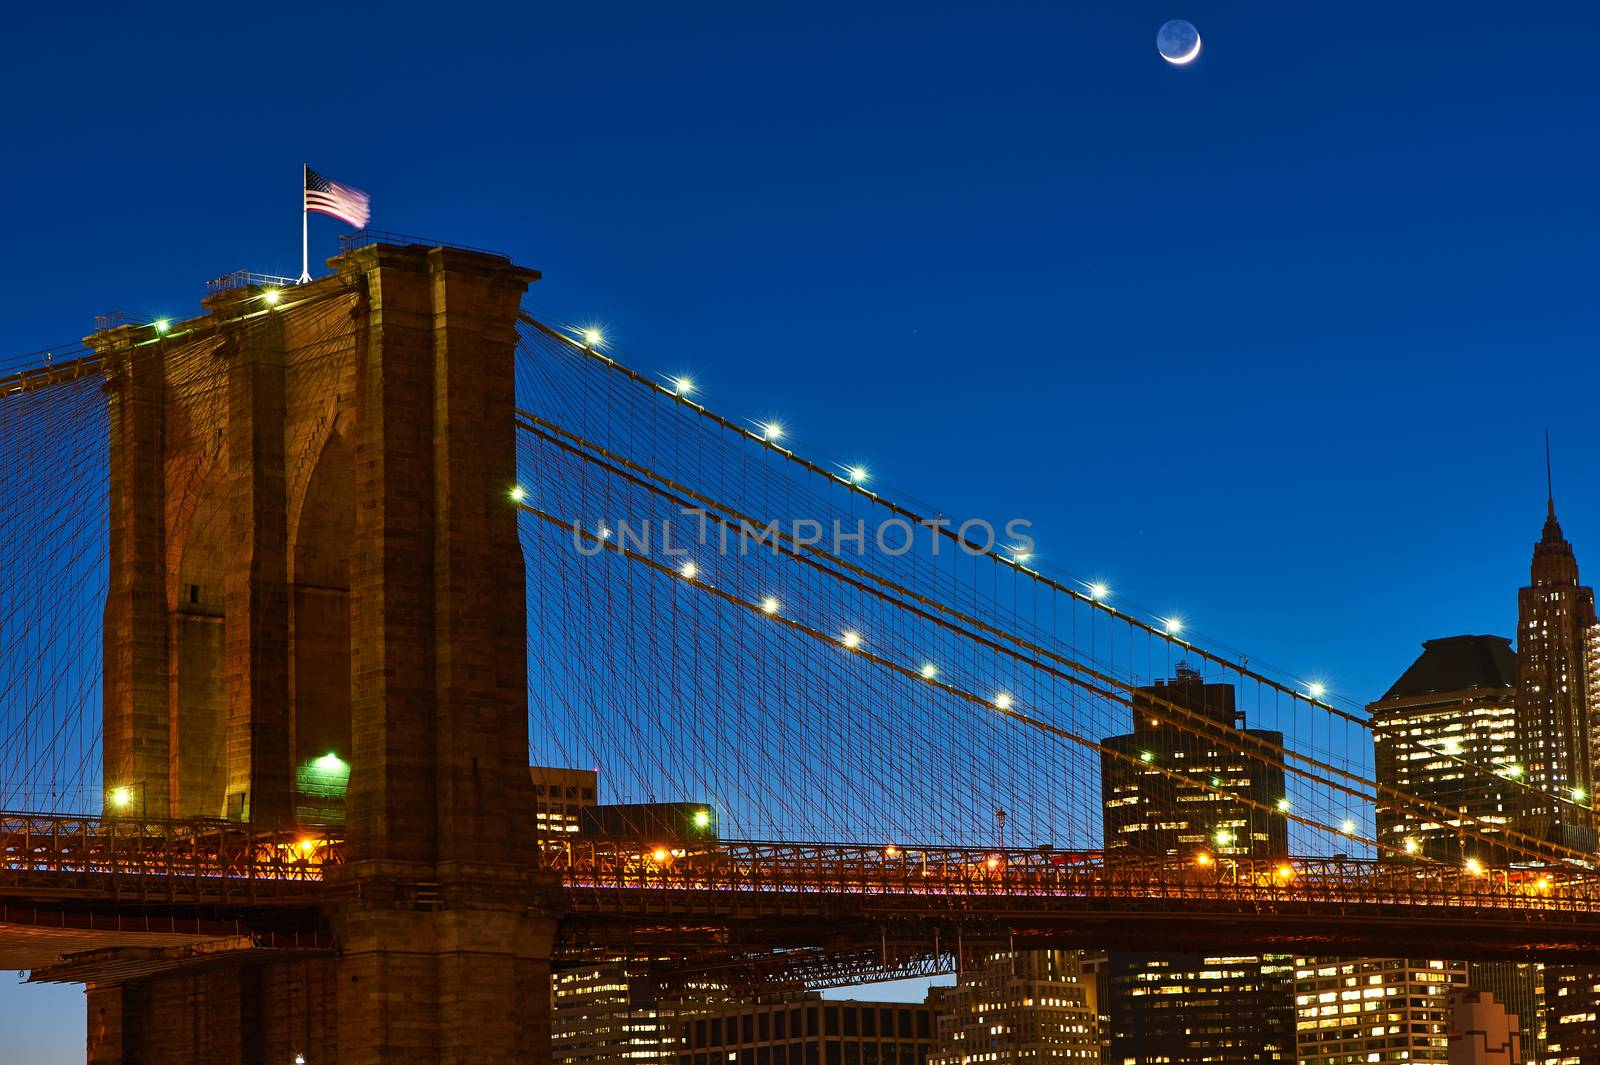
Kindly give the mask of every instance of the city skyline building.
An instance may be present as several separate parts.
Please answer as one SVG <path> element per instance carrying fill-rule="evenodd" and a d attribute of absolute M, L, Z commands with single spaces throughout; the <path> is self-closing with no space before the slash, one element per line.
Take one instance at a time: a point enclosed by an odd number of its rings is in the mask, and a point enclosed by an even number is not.
<path fill-rule="evenodd" d="M 1493 846 L 1462 833 L 1468 827 L 1474 837 L 1500 833 L 1517 814 L 1521 787 L 1506 774 L 1517 761 L 1517 656 L 1506 637 L 1462 635 L 1426 640 L 1421 653 L 1380 699 L 1366 706 L 1372 727 L 1375 778 L 1380 786 L 1400 791 L 1452 812 L 1454 816 L 1424 812 L 1415 806 L 1399 806 L 1380 789 L 1376 806 L 1377 840 L 1386 847 L 1379 859 L 1407 856 L 1460 864 L 1469 858 L 1504 861 L 1505 852 L 1493 853 Z"/>
<path fill-rule="evenodd" d="M 676 1065 L 678 1060 L 674 1025 L 664 1009 L 649 963 L 614 961 L 562 970 L 552 974 L 553 1009 L 551 1030 L 552 1058 L 555 1065 L 606 1065 L 625 1061 L 639 1065 Z"/>
<path fill-rule="evenodd" d="M 1173 677 L 1134 690 L 1131 712 L 1133 733 L 1102 739 L 1101 770 L 1104 847 L 1108 861 L 1122 857 L 1191 856 L 1203 851 L 1221 858 L 1281 858 L 1288 853 L 1283 733 L 1244 727 L 1232 684 L 1206 682 L 1198 671 L 1180 661 Z M 1184 729 L 1169 722 L 1172 717 L 1184 721 Z M 1195 727 L 1212 735 L 1195 735 Z"/>
<path fill-rule="evenodd" d="M 1518 591 L 1516 714 L 1520 761 L 1515 771 L 1530 787 L 1524 801 L 1525 832 L 1591 851 L 1595 841 L 1591 818 L 1578 814 L 1588 806 L 1593 789 L 1594 735 L 1591 704 L 1600 687 L 1600 634 L 1592 589 L 1580 584 L 1578 561 L 1558 522 L 1552 488 L 1547 494 L 1547 518 L 1531 559 L 1529 584 Z"/>
<path fill-rule="evenodd" d="M 959 975 L 956 985 L 945 991 L 937 1020 L 938 1042 L 929 1065 L 980 1065 L 987 1062 L 1058 1062 L 1085 1065 L 1102 1061 L 1097 983 L 1084 975 L 1077 952 L 1062 950 L 1005 952 L 987 958 L 984 964 Z"/>
<path fill-rule="evenodd" d="M 697 1006 L 676 1018 L 676 1065 L 925 1065 L 935 1046 L 935 1005 L 947 989 L 933 987 L 923 1003 L 823 999 L 814 992 L 777 996 L 755 1002 L 731 1002 Z"/>
<path fill-rule="evenodd" d="M 1295 960 L 1294 995 L 1298 1065 L 1350 1065 L 1357 1062 L 1407 1062 L 1413 1065 L 1449 1065 L 1449 994 L 1467 985 L 1467 966 L 1465 962 L 1395 958 L 1330 959 L 1301 957 Z"/>
<path fill-rule="evenodd" d="M 1105 1060 L 1120 1065 L 1254 1065 L 1271 1062 L 1295 1062 L 1294 957 L 1287 955 L 1204 956 L 1191 954 L 1110 953 L 1093 966 L 1103 1006 Z"/>
<path fill-rule="evenodd" d="M 1102 740 L 1103 830 L 1107 860 L 1176 856 L 1223 866 L 1255 859 L 1283 859 L 1288 853 L 1283 733 L 1245 728 L 1233 684 L 1206 682 L 1200 672 L 1181 662 L 1172 677 L 1135 690 L 1132 701 L 1133 733 Z M 1095 965 L 1107 1059 L 1123 1065 L 1206 1063 L 1233 1065 L 1294 1061 L 1293 967 L 1285 955 L 1216 956 L 1114 952 Z"/>

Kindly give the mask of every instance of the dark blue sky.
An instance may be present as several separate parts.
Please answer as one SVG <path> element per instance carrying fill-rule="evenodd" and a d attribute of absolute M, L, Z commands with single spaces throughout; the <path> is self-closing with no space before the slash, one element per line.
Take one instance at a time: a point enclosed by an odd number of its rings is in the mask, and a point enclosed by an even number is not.
<path fill-rule="evenodd" d="M 89 332 L 97 312 L 191 313 L 206 279 L 236 267 L 296 273 L 300 163 L 372 192 L 376 227 L 501 249 L 546 272 L 533 304 L 556 318 L 601 320 L 621 350 L 644 367 L 693 373 L 714 405 L 784 420 L 796 448 L 868 464 L 882 482 L 960 514 L 1033 518 L 1041 557 L 1251 653 L 1364 702 L 1382 691 L 1429 636 L 1513 630 L 1516 588 L 1543 516 L 1542 430 L 1553 432 L 1560 516 L 1581 557 L 1600 568 L 1600 470 L 1594 457 L 1596 194 L 1600 176 L 1592 55 L 1600 11 L 1587 4 L 1119 4 L 1092 5 L 539 5 L 290 9 L 264 5 L 18 9 L 0 46 L 0 93 L 7 100 L 3 283 L 0 353 L 19 353 Z M 1171 16 L 1193 20 L 1206 46 L 1192 67 L 1171 68 L 1155 54 L 1155 29 Z M 18 1060 L 81 1060 L 81 1023 L 68 1008 L 60 1037 Z M 338 223 L 312 221 L 314 258 L 334 252 Z M 0 988 L 0 1008 L 55 1001 Z"/>

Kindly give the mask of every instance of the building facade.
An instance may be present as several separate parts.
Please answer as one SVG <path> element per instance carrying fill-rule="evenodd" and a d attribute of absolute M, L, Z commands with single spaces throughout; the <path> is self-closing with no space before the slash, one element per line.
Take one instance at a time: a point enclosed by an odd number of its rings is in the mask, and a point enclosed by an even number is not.
<path fill-rule="evenodd" d="M 1427 640 L 1419 656 L 1379 700 L 1368 705 L 1375 752 L 1376 782 L 1417 797 L 1448 812 L 1415 806 L 1400 807 L 1380 791 L 1376 811 L 1377 837 L 1391 856 L 1405 854 L 1458 864 L 1472 857 L 1501 864 L 1506 856 L 1481 837 L 1499 835 L 1517 814 L 1521 788 L 1511 775 L 1519 759 L 1517 726 L 1517 657 L 1506 637 L 1466 635 Z M 1471 840 L 1462 834 L 1463 827 L 1471 827 Z"/>
<path fill-rule="evenodd" d="M 1279 858 L 1287 854 L 1287 819 L 1280 811 L 1286 799 L 1282 732 L 1242 728 L 1232 684 L 1206 683 L 1198 672 L 1180 663 L 1175 677 L 1136 690 L 1132 701 L 1133 733 L 1104 738 L 1101 765 L 1104 846 L 1108 860 L 1157 856 L 1190 856 L 1203 850 L 1221 857 Z"/>
<path fill-rule="evenodd" d="M 1461 989 L 1448 995 L 1449 1032 L 1448 1037 L 1448 1060 L 1451 1065 L 1521 1065 L 1525 1060 L 1522 1052 L 1517 1017 L 1507 1011 L 1490 992 L 1473 989 Z"/>
<path fill-rule="evenodd" d="M 934 992 L 925 1003 L 825 1000 L 814 994 L 784 997 L 756 1003 L 732 1003 L 702 1007 L 676 1021 L 676 1065 L 925 1065 L 933 1052 L 935 1037 Z"/>
<path fill-rule="evenodd" d="M 637 1063 L 641 1065 L 676 1065 L 678 1057 L 673 1018 L 664 1007 L 648 964 L 610 962 L 560 971 L 553 974 L 552 1059 L 555 1065 L 610 1065 L 614 1063 Z"/>
<path fill-rule="evenodd" d="M 1593 791 L 1594 733 L 1591 704 L 1600 687 L 1596 672 L 1599 639 L 1593 589 L 1580 585 L 1576 555 L 1562 533 L 1551 499 L 1541 538 L 1534 547 L 1529 584 L 1518 592 L 1518 680 L 1516 706 L 1522 774 L 1531 789 L 1526 814 L 1529 831 L 1559 842 L 1594 849 L 1593 827 L 1584 809 Z"/>
<path fill-rule="evenodd" d="M 1107 861 L 1170 858 L 1228 861 L 1283 858 L 1288 852 L 1282 733 L 1244 728 L 1232 684 L 1206 683 L 1199 672 L 1180 664 L 1174 677 L 1136 690 L 1133 700 L 1133 733 L 1103 739 L 1102 768 L 1103 828 Z M 1107 1061 L 1125 1065 L 1200 1063 L 1243 1065 L 1294 1061 L 1293 967 L 1287 957 L 1112 953 L 1094 962 Z"/>
<path fill-rule="evenodd" d="M 1094 966 L 1104 1002 L 1105 1060 L 1120 1065 L 1156 1065 L 1160 1063 L 1215 1063 L 1219 1065 L 1254 1065 L 1265 1062 L 1295 1062 L 1294 958 L 1283 955 L 1216 957 L 1182 954 L 1111 954 Z"/>
<path fill-rule="evenodd" d="M 1358 1062 L 1408 1062 L 1414 1065 L 1449 1065 L 1449 995 L 1467 985 L 1466 963 L 1398 958 L 1342 959 L 1296 958 L 1293 988 L 1299 1065 L 1351 1065 Z"/>
<path fill-rule="evenodd" d="M 597 771 L 535 765 L 530 767 L 534 796 L 535 829 L 539 832 L 561 834 L 579 832 L 581 823 L 581 811 L 597 806 Z"/>
<path fill-rule="evenodd" d="M 1084 978 L 1076 951 L 1041 950 L 997 954 L 975 969 L 961 974 L 955 987 L 945 990 L 937 1023 L 938 1041 L 930 1065 L 978 1065 L 982 1063 L 1051 1062 L 1085 1065 L 1101 1062 L 1101 1037 L 1098 1024 L 1097 988 L 1093 979 Z"/>

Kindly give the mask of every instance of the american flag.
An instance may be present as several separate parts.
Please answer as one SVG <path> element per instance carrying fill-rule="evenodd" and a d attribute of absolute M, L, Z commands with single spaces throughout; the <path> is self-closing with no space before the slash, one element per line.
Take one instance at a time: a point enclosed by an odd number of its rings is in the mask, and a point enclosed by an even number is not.
<path fill-rule="evenodd" d="M 367 225 L 370 215 L 369 207 L 370 199 L 367 193 L 325 178 L 307 166 L 305 170 L 304 210 L 322 213 L 339 219 L 359 229 Z"/>

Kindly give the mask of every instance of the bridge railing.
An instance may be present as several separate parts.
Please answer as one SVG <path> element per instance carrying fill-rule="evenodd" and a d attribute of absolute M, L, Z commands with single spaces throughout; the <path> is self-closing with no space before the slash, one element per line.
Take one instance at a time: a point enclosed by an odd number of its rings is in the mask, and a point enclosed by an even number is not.
<path fill-rule="evenodd" d="M 871 847 L 726 841 L 697 849 L 618 842 L 550 840 L 543 843 L 542 860 L 577 890 L 615 893 L 642 890 L 694 892 L 814 892 L 893 896 L 957 895 L 1130 900 L 1177 903 L 1312 903 L 1489 909 L 1520 913 L 1600 913 L 1600 878 L 1584 870 L 1552 867 L 1467 869 L 1433 864 L 1400 864 L 1341 858 L 1290 858 L 1273 860 L 1107 859 L 1101 852 L 962 848 Z"/>
<path fill-rule="evenodd" d="M 0 874 L 14 886 L 36 886 L 47 893 L 130 896 L 148 898 L 233 897 L 270 895 L 323 879 L 327 867 L 342 860 L 342 838 L 320 830 L 263 829 L 224 820 L 165 820 L 130 817 L 79 817 L 43 814 L 0 814 Z"/>

